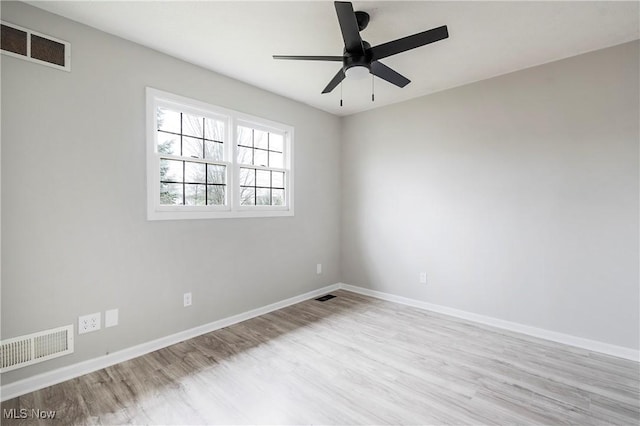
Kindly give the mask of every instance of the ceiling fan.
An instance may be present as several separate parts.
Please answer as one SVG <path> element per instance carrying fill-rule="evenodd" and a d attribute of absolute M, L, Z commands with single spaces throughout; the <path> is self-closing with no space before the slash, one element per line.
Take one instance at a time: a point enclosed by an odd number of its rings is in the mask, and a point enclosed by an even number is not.
<path fill-rule="evenodd" d="M 409 79 L 383 64 L 379 60 L 405 51 L 448 38 L 448 31 L 446 25 L 372 47 L 369 43 L 363 40 L 359 33 L 367 27 L 370 17 L 368 13 L 361 11 L 354 12 L 352 3 L 336 1 L 334 3 L 345 46 L 342 56 L 303 56 L 273 55 L 274 59 L 325 61 L 342 62 L 342 67 L 321 93 L 329 93 L 346 78 L 347 74 L 355 73 L 370 73 L 391 83 L 401 88 L 410 83 Z"/>

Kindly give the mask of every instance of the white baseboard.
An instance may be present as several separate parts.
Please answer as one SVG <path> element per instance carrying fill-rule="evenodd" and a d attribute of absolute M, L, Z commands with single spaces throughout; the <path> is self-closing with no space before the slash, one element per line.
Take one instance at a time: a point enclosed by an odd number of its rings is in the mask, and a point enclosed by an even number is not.
<path fill-rule="evenodd" d="M 340 288 L 339 283 L 325 287 L 242 313 L 190 329 L 151 341 L 93 359 L 88 360 L 47 372 L 1 386 L 0 391 L 0 400 L 3 401 L 75 378 L 143 355 L 198 336 L 262 315 L 310 299 L 317 297 Z"/>
<path fill-rule="evenodd" d="M 602 342 L 574 336 L 491 317 L 417 300 L 352 285 L 340 283 L 340 288 L 348 291 L 384 300 L 419 308 L 447 315 L 498 328 L 520 333 L 534 337 L 556 342 L 629 360 L 640 362 L 640 351 L 630 348 L 618 346 Z"/>

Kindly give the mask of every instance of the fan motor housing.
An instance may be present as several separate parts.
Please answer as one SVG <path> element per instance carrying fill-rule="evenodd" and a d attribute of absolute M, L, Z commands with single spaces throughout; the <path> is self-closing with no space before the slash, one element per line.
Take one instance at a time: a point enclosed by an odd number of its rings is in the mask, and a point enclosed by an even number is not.
<path fill-rule="evenodd" d="M 343 70 L 346 72 L 347 69 L 357 66 L 363 66 L 370 70 L 371 62 L 372 62 L 371 45 L 367 42 L 363 40 L 364 54 L 355 54 L 347 52 L 344 48 L 343 66 Z"/>

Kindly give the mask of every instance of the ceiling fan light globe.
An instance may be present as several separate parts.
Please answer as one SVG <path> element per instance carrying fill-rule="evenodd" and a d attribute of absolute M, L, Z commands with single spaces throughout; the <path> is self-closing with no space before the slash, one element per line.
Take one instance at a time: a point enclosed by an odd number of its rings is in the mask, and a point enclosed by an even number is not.
<path fill-rule="evenodd" d="M 370 73 L 370 71 L 367 67 L 363 66 L 354 66 L 346 70 L 346 74 L 347 78 L 355 80 L 360 80 L 364 79 L 368 77 Z"/>

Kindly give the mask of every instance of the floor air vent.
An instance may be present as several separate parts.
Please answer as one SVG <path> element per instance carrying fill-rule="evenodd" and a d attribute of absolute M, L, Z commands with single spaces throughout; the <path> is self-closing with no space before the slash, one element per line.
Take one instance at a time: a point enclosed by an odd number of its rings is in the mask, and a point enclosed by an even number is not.
<path fill-rule="evenodd" d="M 74 332 L 73 325 L 53 329 L 5 340 L 0 343 L 0 372 L 5 372 L 68 354 L 73 353 L 73 342 Z"/>
<path fill-rule="evenodd" d="M 316 299 L 314 300 L 318 301 L 323 302 L 331 299 L 336 297 L 336 296 L 329 294 L 324 296 L 323 296 Z"/>

